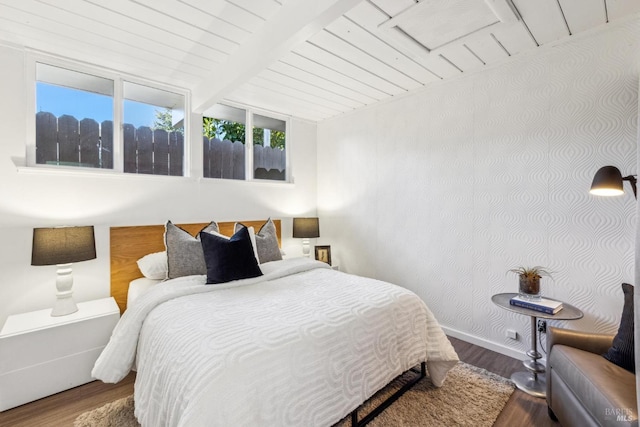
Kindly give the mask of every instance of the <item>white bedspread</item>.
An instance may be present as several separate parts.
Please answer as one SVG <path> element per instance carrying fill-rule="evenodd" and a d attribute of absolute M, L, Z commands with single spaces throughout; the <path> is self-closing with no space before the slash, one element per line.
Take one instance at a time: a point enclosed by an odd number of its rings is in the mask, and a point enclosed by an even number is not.
<path fill-rule="evenodd" d="M 262 265 L 265 276 L 219 285 L 204 285 L 204 276 L 190 276 L 159 283 L 125 312 L 92 372 L 94 377 L 105 382 L 118 382 L 128 374 L 136 361 L 135 413 L 142 426 L 189 426 L 330 426 L 345 416 L 399 374 L 426 360 L 431 380 L 440 387 L 449 371 L 458 361 L 456 353 L 432 314 L 421 299 L 406 289 L 383 282 L 330 270 L 326 264 L 301 258 Z"/>

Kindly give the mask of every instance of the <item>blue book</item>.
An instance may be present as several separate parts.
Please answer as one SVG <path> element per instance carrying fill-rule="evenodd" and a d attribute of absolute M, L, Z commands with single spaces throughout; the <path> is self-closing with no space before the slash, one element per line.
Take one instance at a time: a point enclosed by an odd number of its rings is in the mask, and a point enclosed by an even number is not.
<path fill-rule="evenodd" d="M 523 298 L 519 296 L 516 296 L 510 299 L 510 304 L 512 305 L 529 309 L 552 315 L 560 311 L 563 307 L 562 302 L 548 299 L 542 298 L 538 300 L 531 300 Z"/>

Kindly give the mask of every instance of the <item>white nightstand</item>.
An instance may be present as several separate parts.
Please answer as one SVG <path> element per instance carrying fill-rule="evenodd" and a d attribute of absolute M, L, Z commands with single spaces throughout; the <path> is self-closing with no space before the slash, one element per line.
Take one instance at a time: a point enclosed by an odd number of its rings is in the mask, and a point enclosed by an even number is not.
<path fill-rule="evenodd" d="M 110 298 L 78 303 L 78 311 L 67 316 L 55 317 L 50 316 L 51 309 L 9 316 L 0 333 L 0 412 L 70 388 L 92 381 L 91 371 L 97 358 L 108 341 L 120 315 L 119 309 L 114 299 Z"/>

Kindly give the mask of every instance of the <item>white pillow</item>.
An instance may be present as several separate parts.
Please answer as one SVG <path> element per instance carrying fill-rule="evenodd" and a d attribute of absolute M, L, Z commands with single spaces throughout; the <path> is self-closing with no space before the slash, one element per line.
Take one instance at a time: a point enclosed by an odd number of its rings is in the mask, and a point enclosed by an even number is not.
<path fill-rule="evenodd" d="M 168 271 L 167 254 L 165 250 L 161 252 L 152 253 L 140 258 L 137 262 L 137 264 L 144 277 L 149 279 L 162 280 L 167 278 Z"/>
<path fill-rule="evenodd" d="M 146 278 L 139 278 L 130 282 L 128 290 L 127 299 L 127 308 L 131 307 L 134 301 L 140 296 L 145 293 L 158 283 L 162 282 L 162 280 L 157 280 Z"/>

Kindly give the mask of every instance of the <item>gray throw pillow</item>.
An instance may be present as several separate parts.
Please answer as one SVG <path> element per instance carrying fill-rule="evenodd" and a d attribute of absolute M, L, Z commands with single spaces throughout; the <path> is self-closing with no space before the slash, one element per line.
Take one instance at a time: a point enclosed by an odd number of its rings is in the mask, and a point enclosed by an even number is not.
<path fill-rule="evenodd" d="M 282 260 L 282 255 L 278 243 L 276 227 L 270 217 L 255 235 L 258 256 L 260 264 L 272 261 Z M 236 223 L 234 232 L 238 232 L 244 225 L 240 223 Z"/>
<path fill-rule="evenodd" d="M 206 275 L 207 269 L 201 243 L 199 239 L 192 236 L 186 231 L 168 221 L 165 226 L 165 244 L 167 255 L 168 270 L 167 277 L 168 279 L 191 275 Z M 214 222 L 212 222 L 200 231 L 211 232 L 218 232 L 218 225 Z"/>

